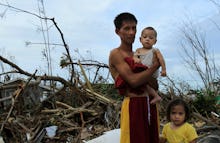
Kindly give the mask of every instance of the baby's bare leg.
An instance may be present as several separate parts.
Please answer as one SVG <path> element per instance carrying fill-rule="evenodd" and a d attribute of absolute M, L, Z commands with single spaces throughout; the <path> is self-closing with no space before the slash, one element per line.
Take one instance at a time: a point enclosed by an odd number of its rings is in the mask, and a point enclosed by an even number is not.
<path fill-rule="evenodd" d="M 153 88 L 148 85 L 147 84 L 147 89 L 150 96 L 153 96 L 153 99 L 149 102 L 152 104 L 154 104 L 162 100 L 161 99 L 161 98 L 158 94 Z"/>

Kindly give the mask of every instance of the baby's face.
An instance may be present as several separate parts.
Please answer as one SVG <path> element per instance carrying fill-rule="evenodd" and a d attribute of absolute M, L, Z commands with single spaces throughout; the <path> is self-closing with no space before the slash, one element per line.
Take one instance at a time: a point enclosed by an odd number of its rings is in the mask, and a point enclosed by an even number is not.
<path fill-rule="evenodd" d="M 142 33 L 141 37 L 140 38 L 140 42 L 142 43 L 143 47 L 148 48 L 152 48 L 152 46 L 156 43 L 157 39 L 156 41 L 156 36 L 154 30 L 145 29 Z"/>

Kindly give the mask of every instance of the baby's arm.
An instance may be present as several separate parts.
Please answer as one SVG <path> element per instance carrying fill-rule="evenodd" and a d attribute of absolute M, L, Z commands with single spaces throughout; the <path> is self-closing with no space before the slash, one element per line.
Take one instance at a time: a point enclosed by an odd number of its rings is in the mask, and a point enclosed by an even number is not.
<path fill-rule="evenodd" d="M 166 68 L 165 61 L 163 57 L 163 56 L 159 50 L 160 49 L 156 49 L 156 55 L 159 60 L 160 66 L 161 64 L 162 71 L 161 72 L 161 76 L 166 76 L 167 75 L 166 72 Z"/>

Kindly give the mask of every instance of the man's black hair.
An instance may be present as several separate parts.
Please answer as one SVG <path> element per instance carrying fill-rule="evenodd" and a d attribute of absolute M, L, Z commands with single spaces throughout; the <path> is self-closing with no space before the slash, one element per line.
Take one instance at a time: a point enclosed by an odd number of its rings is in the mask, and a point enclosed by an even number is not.
<path fill-rule="evenodd" d="M 137 23 L 137 21 L 136 17 L 132 14 L 128 12 L 124 12 L 122 13 L 121 13 L 115 17 L 114 22 L 115 27 L 116 29 L 120 29 L 122 27 L 122 23 L 125 21 L 135 21 L 133 22 Z"/>

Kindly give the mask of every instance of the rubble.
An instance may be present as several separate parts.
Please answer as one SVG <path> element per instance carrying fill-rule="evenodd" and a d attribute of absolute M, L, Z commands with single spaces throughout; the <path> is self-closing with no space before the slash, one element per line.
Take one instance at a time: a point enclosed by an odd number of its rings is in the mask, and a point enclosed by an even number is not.
<path fill-rule="evenodd" d="M 31 142 L 36 143 L 45 142 L 43 143 L 51 142 L 55 143 L 60 142 L 80 143 L 83 140 L 88 140 L 102 134 L 104 132 L 114 128 L 114 124 L 119 125 L 119 114 L 117 119 L 116 116 L 120 112 L 116 110 L 120 104 L 114 100 L 89 89 L 85 88 L 73 88 L 70 90 L 65 90 L 61 92 L 51 92 L 46 96 L 44 100 L 39 100 L 44 91 L 39 90 L 39 84 L 33 84 L 33 82 L 27 82 L 23 81 L 18 83 L 12 84 L 14 85 L 9 99 L 5 100 L 6 97 L 2 97 L 5 90 L 5 88 L 1 88 L 1 97 L 0 102 L 2 107 L 0 111 L 1 135 L 5 142 L 10 143 L 27 143 Z M 35 98 L 35 105 L 30 98 L 30 94 L 34 100 Z M 6 83 L 0 87 L 6 86 Z M 7 100 L 7 104 L 2 104 L 6 102 Z"/>

